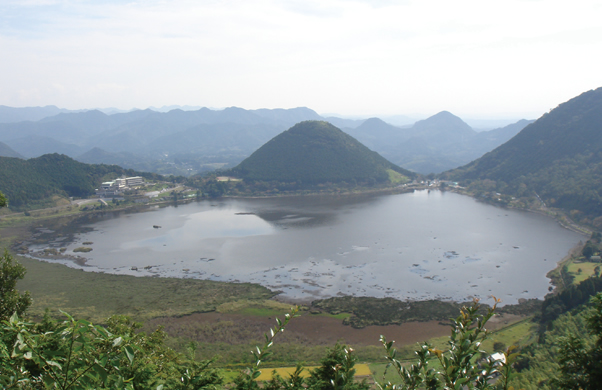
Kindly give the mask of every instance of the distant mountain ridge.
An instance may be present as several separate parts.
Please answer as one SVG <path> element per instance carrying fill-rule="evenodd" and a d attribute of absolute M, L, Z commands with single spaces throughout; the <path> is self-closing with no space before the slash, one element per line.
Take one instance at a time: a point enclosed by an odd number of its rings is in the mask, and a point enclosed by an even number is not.
<path fill-rule="evenodd" d="M 531 121 L 523 120 L 503 128 L 480 132 L 476 132 L 467 124 L 458 117 L 446 111 L 442 111 L 424 120 L 419 121 L 410 127 L 402 128 L 391 125 L 377 118 L 370 118 L 355 129 L 343 129 L 369 147 L 399 166 L 424 174 L 442 172 L 466 164 L 505 142 L 517 133 Z"/>
<path fill-rule="evenodd" d="M 62 109 L 52 105 L 41 107 L 11 107 L 0 105 L 0 123 L 13 123 L 25 121 L 37 121 L 46 117 L 57 115 L 57 114 L 67 112 L 78 112 L 72 110 Z"/>
<path fill-rule="evenodd" d="M 330 182 L 384 182 L 389 180 L 389 174 L 386 170 L 392 170 L 408 177 L 414 177 L 412 173 L 394 165 L 381 156 L 331 124 L 324 121 L 303 121 L 275 137 L 268 142 L 230 171 L 233 175 L 249 180 L 293 182 L 298 182 L 315 184 Z"/>
<path fill-rule="evenodd" d="M 468 183 L 488 181 L 487 185 L 495 190 L 520 196 L 536 193 L 548 204 L 565 209 L 579 211 L 595 218 L 602 215 L 602 87 L 584 93 L 564 103 L 526 127 L 509 141 L 467 165 L 447 173 L 446 177 Z M 602 219 L 598 222 L 602 227 Z"/>
<path fill-rule="evenodd" d="M 34 122 L 0 123 L 0 140 L 21 155 L 30 158 L 49 153 L 62 153 L 85 162 L 91 162 L 88 152 L 95 148 L 104 149 L 103 161 L 99 161 L 100 156 L 97 152 L 93 162 L 125 164 L 126 168 L 149 170 L 164 174 L 189 175 L 221 167 L 233 167 L 276 135 L 302 121 L 325 119 L 309 108 L 244 110 L 235 106 L 219 110 L 204 108 L 188 111 L 174 109 L 167 112 L 158 112 L 150 109 L 106 114 L 99 110 L 90 110 L 79 112 L 61 112 Z M 391 161 L 396 164 L 421 173 L 439 172 L 465 164 L 506 141 L 505 135 L 495 130 L 479 133 L 469 130 L 469 126 L 450 113 L 442 112 L 411 127 L 399 128 L 376 118 L 358 120 L 330 117 L 326 119 Z"/>

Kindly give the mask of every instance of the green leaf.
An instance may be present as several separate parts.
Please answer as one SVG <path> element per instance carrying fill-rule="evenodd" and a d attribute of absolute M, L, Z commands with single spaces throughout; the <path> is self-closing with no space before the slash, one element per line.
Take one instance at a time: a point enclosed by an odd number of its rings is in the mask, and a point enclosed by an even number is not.
<path fill-rule="evenodd" d="M 113 347 L 119 346 L 122 342 L 123 341 L 122 337 L 117 337 L 113 342 Z"/>
<path fill-rule="evenodd" d="M 48 375 L 44 375 L 42 378 L 43 381 L 47 388 L 53 388 L 55 383 L 55 380 L 51 377 Z"/>
<path fill-rule="evenodd" d="M 130 364 L 132 364 L 134 359 L 134 352 L 131 346 L 127 345 L 129 346 L 125 346 L 124 349 L 127 357 L 130 362 Z"/>
<path fill-rule="evenodd" d="M 66 312 L 63 311 L 59 309 L 60 312 L 67 317 L 69 321 L 73 322 L 74 320 L 74 319 L 71 315 Z"/>
<path fill-rule="evenodd" d="M 106 370 L 101 366 L 99 364 L 95 364 L 93 367 L 93 369 L 100 377 L 103 383 L 107 381 L 108 374 Z"/>
<path fill-rule="evenodd" d="M 513 353 L 508 356 L 506 360 L 506 364 L 509 365 L 513 363 L 518 355 L 520 354 L 518 353 Z"/>

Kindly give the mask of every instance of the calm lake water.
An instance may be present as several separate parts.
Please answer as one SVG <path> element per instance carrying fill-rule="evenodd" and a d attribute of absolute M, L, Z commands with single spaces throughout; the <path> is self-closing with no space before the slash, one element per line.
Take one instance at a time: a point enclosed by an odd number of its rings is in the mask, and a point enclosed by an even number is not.
<path fill-rule="evenodd" d="M 38 229 L 38 238 L 48 236 L 48 243 L 31 249 L 47 247 L 67 247 L 67 254 L 84 242 L 92 242 L 93 251 L 82 255 L 87 259 L 85 270 L 144 276 L 170 276 L 228 281 L 254 282 L 282 292 L 282 296 L 293 299 L 310 299 L 344 295 L 391 297 L 399 299 L 427 299 L 464 300 L 471 297 L 486 298 L 493 295 L 503 299 L 503 303 L 514 303 L 520 298 L 544 297 L 550 284 L 545 275 L 584 237 L 560 227 L 553 219 L 536 214 L 494 207 L 454 193 L 427 190 L 397 195 L 320 196 L 262 199 L 237 199 L 209 200 L 177 206 L 156 207 L 143 212 L 111 212 L 57 231 Z M 70 261 L 60 261 L 74 267 L 80 267 Z"/>

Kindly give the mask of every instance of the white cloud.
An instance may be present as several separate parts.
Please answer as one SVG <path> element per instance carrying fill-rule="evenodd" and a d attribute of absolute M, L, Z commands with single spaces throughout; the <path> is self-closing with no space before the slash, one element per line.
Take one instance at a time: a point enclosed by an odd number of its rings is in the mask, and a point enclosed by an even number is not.
<path fill-rule="evenodd" d="M 33 1 L 24 7 L 15 2 L 0 8 L 0 50 L 11 54 L 0 65 L 0 81 L 4 87 L 0 95 L 0 104 L 16 106 L 54 104 L 75 108 L 104 106 L 137 107 L 185 104 L 214 106 L 269 107 L 309 106 L 319 111 L 366 114 L 432 113 L 445 109 L 460 114 L 541 113 L 576 94 L 602 85 L 602 77 L 596 67 L 601 58 L 602 29 L 597 19 L 601 9 L 598 1 L 525 1 L 485 2 L 481 0 L 440 1 L 212 1 L 106 1 L 59 1 Z M 65 87 L 59 94 L 51 87 L 57 83 Z M 38 95 L 19 92 L 37 90 Z"/>

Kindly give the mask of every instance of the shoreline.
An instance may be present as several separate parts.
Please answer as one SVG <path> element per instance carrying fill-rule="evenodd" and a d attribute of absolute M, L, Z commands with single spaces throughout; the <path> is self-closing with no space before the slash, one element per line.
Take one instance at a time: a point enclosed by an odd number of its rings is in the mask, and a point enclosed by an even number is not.
<path fill-rule="evenodd" d="M 574 222 L 569 219 L 562 210 L 558 209 L 551 210 L 546 207 L 546 211 L 539 208 L 521 208 L 513 207 L 510 205 L 502 205 L 479 198 L 469 192 L 454 188 L 444 190 L 470 197 L 476 200 L 493 206 L 515 210 L 520 210 L 537 214 L 554 219 L 559 225 L 566 229 L 582 235 L 589 238 L 593 231 L 588 227 Z M 565 223 L 561 220 L 566 218 L 568 223 Z"/>
<path fill-rule="evenodd" d="M 42 253 L 40 251 L 20 254 L 37 261 L 43 261 L 51 263 L 58 263 L 71 268 L 84 268 L 89 267 L 86 263 L 86 259 L 79 256 L 67 254 L 59 254 L 55 255 Z M 294 194 L 280 195 L 284 197 L 307 196 L 348 196 L 368 194 L 394 194 L 405 193 L 424 190 L 429 188 L 390 188 L 351 193 L 331 194 L 323 194 L 319 193 L 309 194 Z M 558 272 L 564 264 L 572 258 L 577 251 L 581 248 L 582 244 L 575 244 L 562 259 L 558 259 L 554 268 L 548 271 L 545 275 L 550 281 L 554 287 L 553 292 L 556 293 L 565 286 L 558 282 L 559 278 L 554 278 L 554 272 Z M 74 218 L 91 213 L 108 212 L 120 212 L 126 210 L 134 210 L 139 209 L 141 212 L 154 206 L 159 207 L 175 203 L 168 201 L 154 203 L 141 205 L 141 204 L 125 206 L 113 209 L 105 210 L 97 210 L 64 216 L 56 216 L 59 217 Z M 327 299 L 323 297 L 309 297 L 297 298 L 284 296 L 276 291 L 277 295 L 272 299 L 288 304 L 311 304 L 314 300 Z M 18 250 L 22 242 L 19 240 L 27 240 L 30 233 L 28 227 L 21 232 L 26 234 L 19 237 L 11 237 L 12 241 L 10 248 L 15 254 L 19 254 Z M 538 210 L 522 209 L 522 210 L 534 212 L 541 215 L 555 219 L 562 227 L 585 236 L 584 231 L 576 231 L 563 224 L 549 212 Z M 235 199 L 252 199 L 273 198 L 270 196 L 261 197 L 235 196 L 228 196 L 226 197 L 212 199 L 215 200 L 230 198 Z M 178 202 L 183 204 L 194 202 L 196 199 L 184 199 Z M 449 191 L 456 193 L 472 197 L 473 199 L 480 200 L 471 195 L 460 191 Z M 25 224 L 30 226 L 38 220 L 34 219 L 29 221 Z M 71 262 L 77 267 L 71 267 L 63 262 Z M 172 278 L 175 276 L 161 275 L 152 275 L 163 277 Z M 97 271 L 89 270 L 95 272 L 100 272 L 108 274 L 114 274 L 110 272 Z M 517 208 L 511 207 L 507 207 L 510 209 L 521 210 Z M 446 301 L 436 298 L 432 298 L 441 301 Z M 494 206 L 501 207 L 500 205 L 493 204 Z M 41 219 L 47 219 L 47 217 Z"/>

